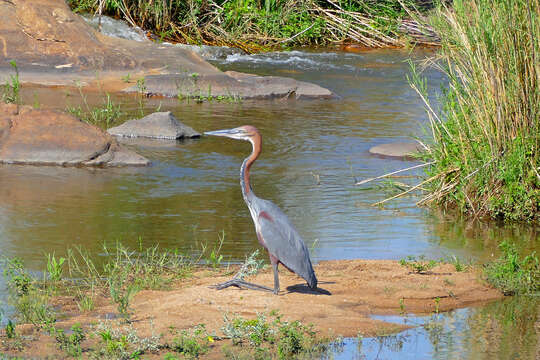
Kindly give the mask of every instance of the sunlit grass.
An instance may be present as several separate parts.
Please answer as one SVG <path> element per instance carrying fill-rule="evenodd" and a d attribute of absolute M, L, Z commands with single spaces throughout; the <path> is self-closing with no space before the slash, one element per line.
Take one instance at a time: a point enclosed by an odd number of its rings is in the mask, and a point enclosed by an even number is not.
<path fill-rule="evenodd" d="M 426 103 L 433 140 L 427 156 L 435 162 L 427 172 L 429 193 L 420 204 L 438 204 L 446 208 L 453 208 L 472 217 L 488 217 L 511 220 L 538 220 L 540 216 L 540 48 L 540 22 L 538 16 L 540 10 L 538 1 L 488 0 L 477 0 L 471 1 L 455 0 L 450 7 L 441 6 L 432 18 L 432 24 L 441 38 L 440 57 L 434 62 L 448 77 L 449 83 L 441 98 L 441 110 L 437 111 L 434 106 L 429 104 L 425 80 L 421 79 L 413 66 L 412 85 Z"/>

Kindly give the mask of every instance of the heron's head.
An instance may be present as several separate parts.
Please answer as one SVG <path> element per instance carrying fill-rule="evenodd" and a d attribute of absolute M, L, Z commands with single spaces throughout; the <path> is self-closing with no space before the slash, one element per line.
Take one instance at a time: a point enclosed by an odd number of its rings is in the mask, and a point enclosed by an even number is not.
<path fill-rule="evenodd" d="M 254 126 L 248 125 L 243 126 L 231 129 L 220 130 L 207 132 L 203 133 L 206 135 L 219 136 L 228 137 L 233 139 L 244 140 L 252 142 L 254 138 L 260 136 L 258 130 Z"/>

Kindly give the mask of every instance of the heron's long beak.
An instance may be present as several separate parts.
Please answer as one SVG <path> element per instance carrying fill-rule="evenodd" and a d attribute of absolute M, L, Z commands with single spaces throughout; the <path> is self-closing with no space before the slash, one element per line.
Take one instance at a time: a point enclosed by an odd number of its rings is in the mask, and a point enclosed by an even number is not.
<path fill-rule="evenodd" d="M 236 129 L 226 129 L 222 130 L 218 130 L 214 131 L 204 132 L 205 135 L 219 136 L 230 137 L 238 133 L 238 130 Z"/>

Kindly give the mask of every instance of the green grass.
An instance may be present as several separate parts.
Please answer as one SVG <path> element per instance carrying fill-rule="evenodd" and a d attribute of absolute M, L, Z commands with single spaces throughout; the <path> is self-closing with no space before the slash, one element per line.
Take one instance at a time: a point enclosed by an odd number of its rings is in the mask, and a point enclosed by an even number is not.
<path fill-rule="evenodd" d="M 208 352 L 210 344 L 214 341 L 214 336 L 208 334 L 204 324 L 200 324 L 190 329 L 183 330 L 173 338 L 172 342 L 167 346 L 172 350 L 182 355 L 186 358 L 198 358 Z"/>
<path fill-rule="evenodd" d="M 107 129 L 118 123 L 118 122 L 124 115 L 120 105 L 115 103 L 107 93 L 102 102 L 102 106 L 95 106 L 91 107 L 88 103 L 84 94 L 83 96 L 82 90 L 78 89 L 83 100 L 83 105 L 75 106 L 66 106 L 66 112 L 89 124 L 97 126 L 103 129 Z"/>
<path fill-rule="evenodd" d="M 66 335 L 65 331 L 61 329 L 54 329 L 52 332 L 58 345 L 60 349 L 64 350 L 69 356 L 74 357 L 81 357 L 82 353 L 81 343 L 85 340 L 86 336 L 83 331 L 80 324 L 76 324 L 71 327 L 71 335 Z"/>
<path fill-rule="evenodd" d="M 532 294 L 540 292 L 540 261 L 534 252 L 524 257 L 520 256 L 514 244 L 504 241 L 499 246 L 502 255 L 496 260 L 486 265 L 484 269 L 484 273 L 487 281 L 507 295 L 520 294 Z"/>
<path fill-rule="evenodd" d="M 540 22 L 537 15 L 540 10 L 538 1 L 488 0 L 455 0 L 450 8 L 439 6 L 430 22 L 442 40 L 437 65 L 450 80 L 440 99 L 440 112 L 429 104 L 425 83 L 413 66 L 411 82 L 426 103 L 430 120 L 430 132 L 433 137 L 427 157 L 436 162 L 427 172 L 429 193 L 420 203 L 454 210 L 472 217 L 485 217 L 515 221 L 539 221 L 540 213 L 540 77 Z"/>
<path fill-rule="evenodd" d="M 263 359 L 270 358 L 288 359 L 320 357 L 328 348 L 328 341 L 317 338 L 316 334 L 311 325 L 306 325 L 297 320 L 293 321 L 284 321 L 278 311 L 271 311 L 268 315 L 260 314 L 254 319 L 247 319 L 240 317 L 230 318 L 224 314 L 224 324 L 222 331 L 225 337 L 231 339 L 233 347 L 223 349 L 226 358 L 259 358 Z M 235 347 L 244 349 L 240 353 L 236 352 Z"/>
<path fill-rule="evenodd" d="M 253 319 L 224 317 L 223 328 L 224 338 L 208 332 L 203 323 L 189 329 L 171 330 L 169 336 L 154 335 L 151 322 L 152 336 L 141 337 L 135 329 L 130 306 L 134 295 L 143 289 L 168 290 L 174 282 L 189 277 L 196 266 L 205 266 L 214 273 L 221 263 L 211 261 L 220 259 L 220 249 L 225 237 L 222 233 L 213 249 L 206 249 L 197 257 L 187 256 L 155 246 L 144 248 L 140 239 L 137 249 L 128 248 L 117 242 L 111 245 L 104 244 L 98 262 L 94 261 L 86 250 L 76 247 L 68 250 L 64 261 L 51 254 L 45 255 L 45 266 L 40 275 L 28 272 L 20 259 L 3 259 L 3 266 L 9 292 L 9 301 L 17 312 L 8 319 L 2 314 L 2 321 L 6 323 L 4 335 L 0 335 L 0 351 L 12 351 L 23 353 L 32 346 L 32 340 L 39 338 L 54 343 L 57 349 L 53 356 L 96 359 L 106 358 L 113 359 L 141 358 L 150 354 L 163 354 L 169 358 L 199 358 L 210 352 L 213 347 L 223 345 L 222 340 L 231 338 L 232 346 L 223 348 L 223 356 L 230 358 L 285 359 L 320 357 L 328 348 L 329 339 L 319 339 L 311 325 L 306 325 L 297 320 L 285 321 L 276 311 Z M 109 304 L 114 305 L 119 316 L 111 321 L 100 321 L 97 325 L 92 321 L 73 325 L 67 331 L 60 321 L 67 320 L 78 309 L 81 314 Z M 262 264 L 255 252 L 247 258 L 236 276 L 243 277 L 258 272 Z M 21 335 L 18 330 L 19 324 L 32 324 L 34 329 L 33 336 Z M 93 319 L 94 314 L 88 314 L 88 319 Z"/>
<path fill-rule="evenodd" d="M 0 97 L 1 101 L 8 103 L 21 104 L 21 99 L 20 94 L 21 84 L 19 78 L 19 71 L 15 60 L 11 60 L 9 63 L 13 69 L 15 73 L 14 75 L 10 75 L 9 81 L 6 82 L 3 86 L 1 98 Z"/>
<path fill-rule="evenodd" d="M 419 257 L 413 256 L 407 256 L 406 258 L 399 261 L 400 265 L 409 268 L 412 272 L 420 274 L 425 274 L 429 273 L 431 269 L 438 265 L 441 262 L 434 260 L 427 260 L 424 255 L 417 256 Z"/>

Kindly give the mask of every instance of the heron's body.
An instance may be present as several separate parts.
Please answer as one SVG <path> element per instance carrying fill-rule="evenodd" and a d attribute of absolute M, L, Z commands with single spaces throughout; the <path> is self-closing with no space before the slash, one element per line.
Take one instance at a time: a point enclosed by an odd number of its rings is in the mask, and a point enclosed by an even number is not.
<path fill-rule="evenodd" d="M 240 181 L 243 197 L 250 211 L 254 224 L 259 243 L 268 251 L 274 272 L 274 294 L 279 292 L 279 281 L 277 268 L 280 263 L 288 269 L 299 275 L 307 281 L 309 287 L 313 289 L 317 287 L 317 280 L 310 259 L 308 250 L 304 242 L 288 218 L 279 207 L 270 201 L 258 198 L 253 192 L 250 183 L 249 174 L 251 166 L 255 161 L 261 152 L 262 139 L 257 129 L 251 126 L 245 126 L 234 129 L 208 132 L 209 135 L 223 136 L 250 141 L 253 147 L 251 155 L 245 159 L 241 167 L 240 176 Z M 233 283 L 229 285 L 239 285 Z"/>

